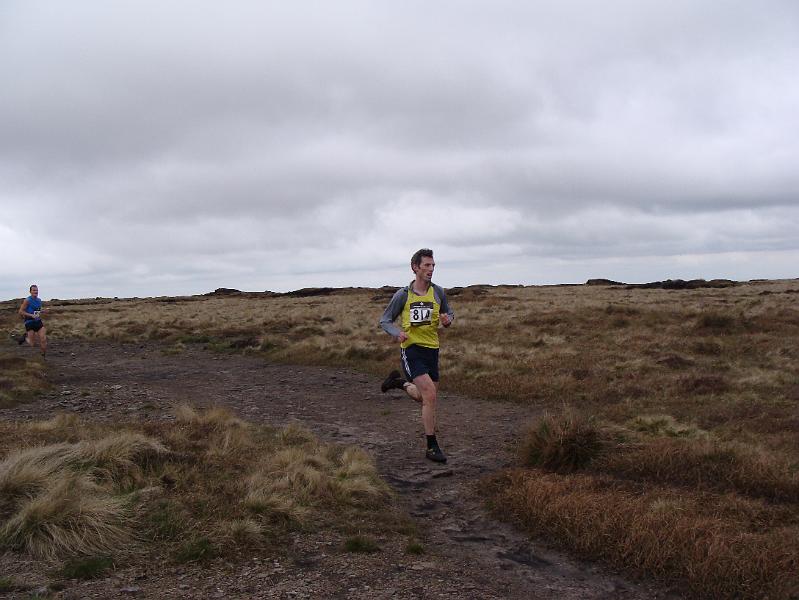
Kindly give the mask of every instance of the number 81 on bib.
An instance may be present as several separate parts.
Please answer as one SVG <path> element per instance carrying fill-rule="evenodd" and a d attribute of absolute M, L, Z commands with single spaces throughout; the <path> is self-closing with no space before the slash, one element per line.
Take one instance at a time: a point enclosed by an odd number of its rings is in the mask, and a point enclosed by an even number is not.
<path fill-rule="evenodd" d="M 433 302 L 414 302 L 409 305 L 410 313 L 410 325 L 415 326 L 432 324 Z"/>

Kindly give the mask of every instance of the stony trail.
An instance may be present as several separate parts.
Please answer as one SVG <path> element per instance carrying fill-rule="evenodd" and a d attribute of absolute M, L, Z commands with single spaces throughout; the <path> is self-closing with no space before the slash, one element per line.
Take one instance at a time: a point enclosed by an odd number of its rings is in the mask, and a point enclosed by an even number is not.
<path fill-rule="evenodd" d="M 552 550 L 486 514 L 475 485 L 479 478 L 511 462 L 509 444 L 534 414 L 529 408 L 441 393 L 438 411 L 440 440 L 450 460 L 441 467 L 424 459 L 419 406 L 397 390 L 382 395 L 375 377 L 343 369 L 268 364 L 258 357 L 214 354 L 195 346 L 178 355 L 165 355 L 157 344 L 124 344 L 101 342 L 62 341 L 54 343 L 47 362 L 54 390 L 35 401 L 0 411 L 0 419 L 48 418 L 58 411 L 76 412 L 91 420 L 164 419 L 174 404 L 223 405 L 249 421 L 279 425 L 297 422 L 328 441 L 361 446 L 375 457 L 380 473 L 396 492 L 401 505 L 413 517 L 422 536 L 426 554 L 412 558 L 396 547 L 371 556 L 347 554 L 330 549 L 331 541 L 298 541 L 294 561 L 265 561 L 256 558 L 244 565 L 219 564 L 217 568 L 190 566 L 119 569 L 112 578 L 83 583 L 58 593 L 63 598 L 144 597 L 228 598 L 386 598 L 635 599 L 677 597 L 658 588 L 635 583 Z M 7 555 L 0 557 L 0 573 L 19 568 L 33 578 L 37 577 L 36 564 Z"/>

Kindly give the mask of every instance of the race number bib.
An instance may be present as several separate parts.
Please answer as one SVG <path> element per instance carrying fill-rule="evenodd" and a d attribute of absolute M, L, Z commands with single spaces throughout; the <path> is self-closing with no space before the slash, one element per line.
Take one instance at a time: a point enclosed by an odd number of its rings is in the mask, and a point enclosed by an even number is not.
<path fill-rule="evenodd" d="M 409 307 L 410 311 L 410 319 L 409 321 L 411 326 L 430 325 L 432 321 L 433 307 L 434 306 L 432 302 L 412 302 Z"/>

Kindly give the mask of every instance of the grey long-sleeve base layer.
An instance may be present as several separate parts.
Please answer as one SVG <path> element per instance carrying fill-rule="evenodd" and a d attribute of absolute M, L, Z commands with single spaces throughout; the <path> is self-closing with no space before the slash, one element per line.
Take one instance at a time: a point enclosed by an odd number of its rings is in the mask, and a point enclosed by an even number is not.
<path fill-rule="evenodd" d="M 380 319 L 379 324 L 384 331 L 393 337 L 397 337 L 402 330 L 393 323 L 401 313 L 406 303 L 411 284 L 399 289 L 393 296 Z M 440 313 L 447 314 L 454 321 L 454 313 L 449 306 L 444 289 L 432 282 L 435 301 L 440 305 Z"/>

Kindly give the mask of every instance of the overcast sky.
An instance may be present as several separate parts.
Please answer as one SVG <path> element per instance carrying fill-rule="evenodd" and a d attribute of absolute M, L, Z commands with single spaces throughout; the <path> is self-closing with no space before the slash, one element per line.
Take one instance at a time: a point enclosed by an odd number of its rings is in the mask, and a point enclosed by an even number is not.
<path fill-rule="evenodd" d="M 3 0 L 0 4 L 0 299 L 21 297 L 34 281 L 45 298 L 200 294 L 219 287 L 282 291 L 303 287 L 400 285 L 410 280 L 409 257 L 420 246 L 436 250 L 436 281 L 446 286 L 482 283 L 578 283 L 594 276 L 639 283 L 669 278 L 799 278 L 799 2 L 785 1 L 638 0 L 466 1 L 318 1 L 264 2 Z"/>

